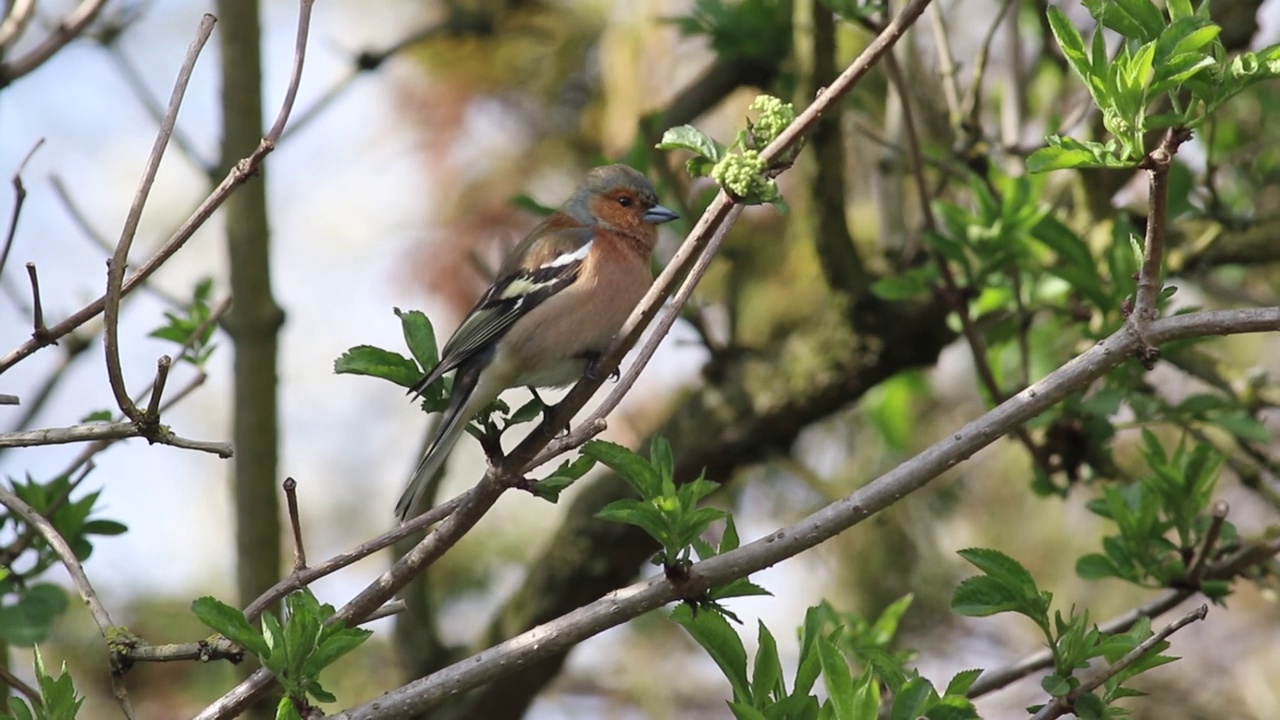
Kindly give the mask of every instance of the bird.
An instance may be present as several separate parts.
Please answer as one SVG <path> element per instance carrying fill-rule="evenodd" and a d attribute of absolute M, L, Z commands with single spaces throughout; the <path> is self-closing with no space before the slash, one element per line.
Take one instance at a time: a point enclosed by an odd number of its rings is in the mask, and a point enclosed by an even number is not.
<path fill-rule="evenodd" d="M 680 217 L 659 203 L 656 190 L 646 176 L 628 165 L 616 164 L 593 168 L 562 206 L 534 228 L 504 259 L 491 286 L 487 289 L 447 341 L 437 363 L 408 392 L 416 397 L 448 372 L 455 371 L 451 396 L 440 424 L 395 509 L 401 524 L 425 511 L 427 487 L 473 417 L 507 389 L 515 387 L 564 387 L 587 375 L 652 283 L 650 258 L 657 240 L 657 226 Z"/>

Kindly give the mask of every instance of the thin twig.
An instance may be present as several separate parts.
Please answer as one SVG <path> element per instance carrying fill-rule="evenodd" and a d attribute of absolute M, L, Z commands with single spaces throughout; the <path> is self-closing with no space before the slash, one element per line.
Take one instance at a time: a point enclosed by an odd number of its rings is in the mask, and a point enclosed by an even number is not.
<path fill-rule="evenodd" d="M 47 519 L 7 488 L 0 487 L 0 502 L 12 512 L 22 517 L 25 522 L 36 529 L 58 556 L 71 578 L 73 584 L 87 606 L 102 636 L 108 643 L 108 652 L 116 627 L 108 612 L 99 599 L 73 549 Z M 127 718 L 133 719 L 134 715 L 122 683 L 118 682 L 118 668 L 112 667 L 113 690 Z"/>
<path fill-rule="evenodd" d="M 1024 677 L 1052 666 L 1053 660 L 1051 652 L 1047 649 L 1032 654 L 1010 665 L 998 669 L 986 670 L 970 688 L 967 694 L 968 698 L 976 698 L 1000 689 Z M 1105 634 L 1114 634 L 1126 631 L 1142 618 L 1155 618 L 1171 610 L 1198 593 L 1197 589 L 1184 588 L 1172 591 L 1150 602 L 1126 612 L 1099 626 L 1099 630 Z M 1232 556 L 1215 563 L 1210 563 L 1204 576 L 1213 579 L 1230 579 L 1241 573 L 1244 569 L 1275 555 L 1280 549 L 1280 538 L 1273 538 L 1268 541 L 1247 546 Z"/>
<path fill-rule="evenodd" d="M 36 712 L 38 717 L 43 705 L 39 691 L 27 684 L 21 679 L 4 667 L 0 665 L 0 681 L 23 694 L 28 700 L 32 707 Z"/>
<path fill-rule="evenodd" d="M 174 85 L 167 109 L 127 215 L 113 255 L 108 266 L 108 277 L 103 311 L 104 323 L 104 346 L 108 379 L 118 405 L 125 416 L 136 422 L 141 422 L 144 418 L 129 396 L 121 368 L 118 337 L 119 313 L 128 255 L 153 183 L 168 144 L 196 62 L 213 29 L 217 18 L 207 13 L 202 16 L 195 37 L 190 44 Z"/>
<path fill-rule="evenodd" d="M 0 63 L 0 87 L 4 87 L 39 67 L 66 45 L 80 35 L 95 18 L 107 0 L 83 0 L 75 9 L 63 18 L 43 40 L 26 53 L 16 58 Z"/>
<path fill-rule="evenodd" d="M 126 295 L 142 283 L 184 245 L 191 237 L 226 200 L 233 191 L 253 176 L 265 157 L 273 151 L 279 135 L 272 137 L 291 111 L 300 79 L 311 8 L 314 0 L 299 0 L 300 12 L 298 41 L 289 88 L 276 124 L 253 152 L 235 164 L 224 178 L 199 205 L 156 253 L 126 279 L 121 289 L 121 296 Z M 68 333 L 102 312 L 105 305 L 105 296 L 91 303 L 48 330 L 44 337 L 32 339 L 0 358 L 0 373 L 51 342 Z"/>
<path fill-rule="evenodd" d="M 31 20 L 35 16 L 36 0 L 13 0 L 8 6 L 8 12 L 0 26 L 0 54 L 6 54 L 13 44 L 19 40 L 25 31 Z"/>
<path fill-rule="evenodd" d="M 17 406 L 22 404 L 19 396 L 10 394 L 0 393 L 0 405 L 11 406 Z"/>
<path fill-rule="evenodd" d="M 141 645 L 121 650 L 118 655 L 121 661 L 126 663 L 137 662 L 162 662 L 227 660 L 236 665 L 244 658 L 244 649 L 220 635 L 209 639 L 191 643 L 156 645 Z M 361 625 L 404 612 L 406 608 L 404 601 L 397 600 L 387 604 L 373 613 Z"/>
<path fill-rule="evenodd" d="M 1009 432 L 1011 428 L 1033 418 L 1126 361 L 1139 342 L 1131 332 L 1121 329 L 1062 367 L 884 475 L 791 526 L 773 532 L 739 548 L 690 566 L 686 580 L 674 581 L 661 574 L 610 593 L 560 617 L 500 643 L 430 675 L 334 716 L 346 720 L 370 720 L 423 713 L 449 697 L 481 686 L 563 652 L 588 638 L 675 600 L 697 596 L 708 589 L 771 566 L 830 539 L 897 502 Z M 1148 327 L 1149 338 L 1162 343 L 1190 337 L 1241 332 L 1273 332 L 1280 329 L 1280 308 L 1191 313 L 1157 320 Z M 256 685 L 265 684 L 270 674 L 260 672 L 202 713 L 199 718 L 223 717 L 254 696 Z"/>
<path fill-rule="evenodd" d="M 157 371 L 152 386 L 148 406 L 144 416 L 151 422 L 159 421 L 160 413 L 160 404 L 164 388 L 166 384 L 172 361 L 171 357 L 163 354 L 157 363 Z"/>
<path fill-rule="evenodd" d="M 294 556 L 293 571 L 295 575 L 304 571 L 307 567 L 305 550 L 301 528 L 299 509 L 296 490 L 297 484 L 293 477 L 287 477 L 282 485 L 286 498 L 286 502 L 292 530 L 294 543 Z"/>
<path fill-rule="evenodd" d="M 26 447 L 142 437 L 152 442 L 215 454 L 223 458 L 232 457 L 232 447 L 227 443 L 199 441 L 183 438 L 162 427 L 150 432 L 135 421 L 121 421 L 104 423 L 88 423 L 0 434 L 0 447 Z"/>
<path fill-rule="evenodd" d="M 980 49 L 974 64 L 973 75 L 965 103 L 968 107 L 967 119 L 971 127 L 971 132 L 976 132 L 981 125 L 980 113 L 982 97 L 982 89 L 988 62 L 991 44 L 997 31 L 1008 11 L 1013 4 L 1013 0 L 1003 0 L 997 13 L 987 30 L 980 45 Z"/>
<path fill-rule="evenodd" d="M 990 395 L 992 404 L 999 404 L 1006 399 L 994 375 L 984 340 L 970 313 L 968 300 L 958 283 L 947 259 L 935 248 L 930 248 L 931 255 L 939 271 L 947 298 L 961 323 L 962 332 L 970 349 L 977 375 Z M 888 75 L 897 88 L 903 111 L 903 123 L 907 139 L 907 147 L 924 223 L 927 230 L 934 233 L 938 232 L 938 224 L 932 208 L 932 199 L 924 173 L 920 140 L 915 123 L 909 88 L 893 53 L 888 53 L 885 59 Z M 1042 456 L 1028 432 L 1021 426 L 1013 430 L 1014 436 L 1024 445 L 1036 464 L 1043 467 Z"/>
<path fill-rule="evenodd" d="M 956 67 L 945 22 L 940 5 L 934 3 L 930 9 L 930 25 L 938 52 L 940 77 L 952 127 L 957 127 L 962 117 L 959 86 Z"/>
<path fill-rule="evenodd" d="M 1130 317 L 1130 326 L 1141 339 L 1145 325 L 1156 318 L 1158 303 L 1162 288 L 1162 267 L 1166 233 L 1169 171 L 1179 146 L 1191 138 L 1191 131 L 1183 126 L 1168 129 L 1159 145 L 1145 157 L 1139 167 L 1147 170 L 1149 179 L 1149 206 L 1142 264 L 1139 272 L 1134 305 Z M 1139 352 L 1139 358 L 1149 370 L 1153 365 L 1159 354 L 1145 342 Z"/>
<path fill-rule="evenodd" d="M 12 178 L 12 184 L 15 196 L 15 203 L 2 249 L 0 249 L 0 275 L 2 275 L 8 259 L 16 233 L 18 223 L 27 194 L 21 175 L 26 166 L 34 154 L 44 143 L 44 138 L 40 138 L 19 164 Z"/>
<path fill-rule="evenodd" d="M 1192 623 L 1204 619 L 1207 614 L 1207 605 L 1201 605 L 1178 620 L 1161 629 L 1118 660 L 1082 682 L 1080 686 L 1066 695 L 1057 697 L 1045 705 L 1034 715 L 1032 720 L 1051 720 L 1071 711 L 1077 698 L 1092 691 L 1140 659 L 1175 632 Z"/>
<path fill-rule="evenodd" d="M 471 489 L 439 505 L 394 529 L 368 541 L 345 553 L 335 556 L 283 579 L 248 605 L 243 612 L 252 623 L 270 605 L 291 592 L 344 568 L 421 531 L 426 528 L 439 522 L 453 512 L 470 497 L 474 489 Z"/>
<path fill-rule="evenodd" d="M 1212 506 L 1210 523 L 1187 576 L 1192 587 L 1198 588 L 1203 578 L 1209 557 L 1213 554 L 1223 526 L 1229 512 L 1229 504 L 1224 501 L 1218 501 Z"/>
<path fill-rule="evenodd" d="M 48 335 L 49 331 L 45 324 L 41 297 L 36 266 L 32 261 L 25 264 L 30 283 L 32 296 L 32 312 L 33 338 L 42 338 Z"/>

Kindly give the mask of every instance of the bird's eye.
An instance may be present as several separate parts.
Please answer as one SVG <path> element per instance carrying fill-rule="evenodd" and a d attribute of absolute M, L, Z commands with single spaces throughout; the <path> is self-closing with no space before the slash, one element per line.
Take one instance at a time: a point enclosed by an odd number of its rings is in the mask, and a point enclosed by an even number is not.
<path fill-rule="evenodd" d="M 623 207 L 629 207 L 633 204 L 633 199 L 629 196 L 623 196 L 618 199 L 618 203 Z"/>

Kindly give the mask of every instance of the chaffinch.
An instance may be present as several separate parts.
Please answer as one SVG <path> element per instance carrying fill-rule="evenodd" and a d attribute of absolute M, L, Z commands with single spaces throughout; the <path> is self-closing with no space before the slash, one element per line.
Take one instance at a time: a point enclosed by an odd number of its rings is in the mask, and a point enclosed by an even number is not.
<path fill-rule="evenodd" d="M 456 369 L 452 393 L 441 424 L 395 509 L 401 523 L 423 512 L 424 490 L 474 415 L 494 401 L 502 391 L 516 386 L 558 387 L 577 382 L 604 351 L 651 284 L 650 257 L 657 239 L 657 226 L 679 216 L 659 204 L 655 189 L 645 176 L 628 166 L 618 164 L 594 168 L 560 209 L 546 218 L 524 238 L 504 261 L 492 286 L 487 289 L 448 341 L 437 364 L 409 392 L 417 396 L 446 373 Z"/>

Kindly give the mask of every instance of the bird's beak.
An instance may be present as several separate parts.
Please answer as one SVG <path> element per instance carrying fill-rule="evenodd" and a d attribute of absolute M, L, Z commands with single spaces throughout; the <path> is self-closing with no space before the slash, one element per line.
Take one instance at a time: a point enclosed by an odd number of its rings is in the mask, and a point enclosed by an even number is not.
<path fill-rule="evenodd" d="M 648 223 L 657 225 L 677 219 L 680 215 L 661 205 L 657 205 L 644 213 L 642 220 Z"/>

